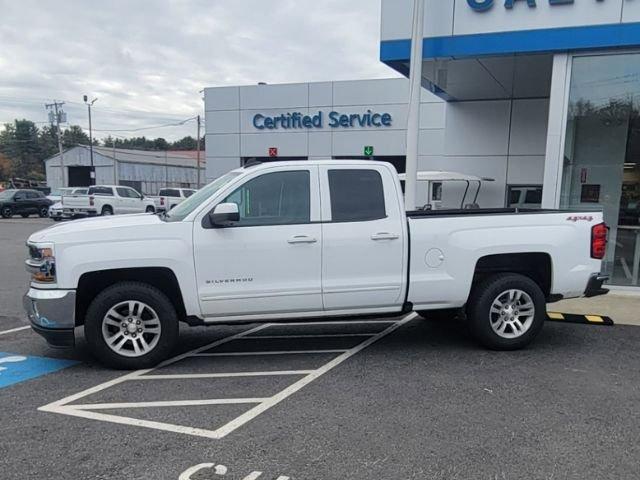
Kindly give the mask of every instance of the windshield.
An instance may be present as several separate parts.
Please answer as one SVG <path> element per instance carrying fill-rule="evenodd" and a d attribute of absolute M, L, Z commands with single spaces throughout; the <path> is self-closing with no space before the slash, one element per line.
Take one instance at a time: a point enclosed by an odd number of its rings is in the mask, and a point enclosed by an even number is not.
<path fill-rule="evenodd" d="M 0 192 L 0 200 L 6 200 L 11 199 L 16 192 L 16 190 L 6 190 L 2 192 Z"/>
<path fill-rule="evenodd" d="M 233 171 L 226 174 L 199 190 L 165 214 L 165 220 L 171 222 L 182 220 L 229 182 L 241 174 L 242 173 Z"/>

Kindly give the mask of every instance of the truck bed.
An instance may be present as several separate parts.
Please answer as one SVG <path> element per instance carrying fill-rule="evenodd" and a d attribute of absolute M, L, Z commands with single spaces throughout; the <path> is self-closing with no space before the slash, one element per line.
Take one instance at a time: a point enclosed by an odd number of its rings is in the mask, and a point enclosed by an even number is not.
<path fill-rule="evenodd" d="M 408 218 L 436 217 L 449 216 L 467 216 L 490 215 L 507 215 L 530 214 L 550 214 L 567 213 L 572 214 L 597 213 L 601 213 L 602 209 L 577 209 L 573 210 L 567 209 L 540 209 L 508 208 L 481 208 L 479 209 L 452 209 L 430 210 L 416 210 L 406 212 Z"/>

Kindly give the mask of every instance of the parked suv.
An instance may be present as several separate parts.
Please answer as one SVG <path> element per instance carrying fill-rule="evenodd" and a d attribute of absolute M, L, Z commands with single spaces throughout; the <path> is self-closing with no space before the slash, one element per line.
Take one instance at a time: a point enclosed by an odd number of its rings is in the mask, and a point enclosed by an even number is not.
<path fill-rule="evenodd" d="M 24 219 L 33 214 L 37 214 L 41 217 L 47 217 L 49 208 L 52 203 L 42 192 L 34 190 L 20 189 L 6 190 L 0 193 L 0 213 L 3 218 L 9 218 L 16 214 L 21 215 Z"/>

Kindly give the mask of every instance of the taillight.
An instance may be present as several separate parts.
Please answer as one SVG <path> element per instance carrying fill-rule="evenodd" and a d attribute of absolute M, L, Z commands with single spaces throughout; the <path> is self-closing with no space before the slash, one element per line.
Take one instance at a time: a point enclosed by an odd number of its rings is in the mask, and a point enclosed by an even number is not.
<path fill-rule="evenodd" d="M 93 196 L 89 196 L 89 205 L 91 206 L 95 206 L 95 201 L 93 200 L 95 200 Z"/>
<path fill-rule="evenodd" d="M 164 197 L 160 197 L 160 204 L 161 206 L 164 205 L 165 201 L 164 202 Z"/>
<path fill-rule="evenodd" d="M 603 259 L 605 255 L 606 249 L 608 228 L 605 223 L 601 223 L 592 227 L 591 232 L 591 257 L 595 259 Z"/>

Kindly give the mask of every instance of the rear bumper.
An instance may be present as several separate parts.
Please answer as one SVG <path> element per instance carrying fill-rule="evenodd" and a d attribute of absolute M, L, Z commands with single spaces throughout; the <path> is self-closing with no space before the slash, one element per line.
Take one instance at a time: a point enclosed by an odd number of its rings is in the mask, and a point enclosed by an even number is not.
<path fill-rule="evenodd" d="M 609 279 L 608 275 L 598 273 L 591 276 L 587 284 L 587 286 L 584 292 L 584 297 L 592 297 L 606 294 L 610 291 L 607 289 L 602 287 L 603 283 Z"/>
<path fill-rule="evenodd" d="M 23 298 L 23 305 L 28 318 L 34 331 L 44 337 L 51 346 L 58 347 L 69 347 L 74 345 L 75 309 L 75 290 L 42 290 L 31 288 Z"/>
<path fill-rule="evenodd" d="M 98 215 L 96 210 L 92 210 L 77 208 L 65 208 L 61 211 L 60 218 L 70 218 L 85 217 Z"/>

